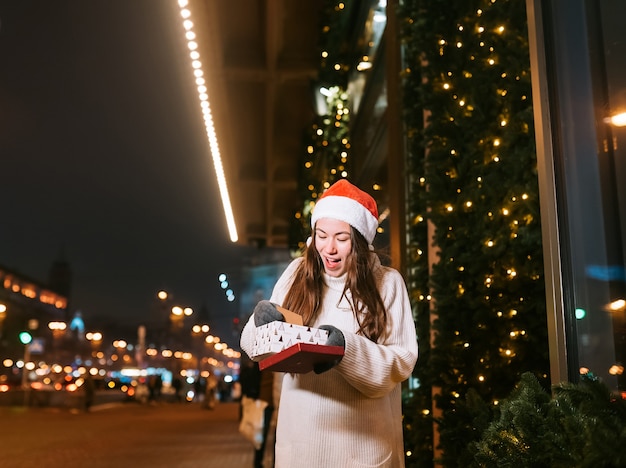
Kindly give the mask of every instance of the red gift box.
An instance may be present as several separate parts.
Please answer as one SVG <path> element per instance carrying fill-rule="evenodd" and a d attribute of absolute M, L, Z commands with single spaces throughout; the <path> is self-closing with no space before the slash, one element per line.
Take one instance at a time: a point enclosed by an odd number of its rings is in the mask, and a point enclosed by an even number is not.
<path fill-rule="evenodd" d="M 334 361 L 342 357 L 345 349 L 341 346 L 334 346 L 320 345 L 308 343 L 297 343 L 289 347 L 260 361 L 259 366 L 260 370 L 267 370 L 280 372 L 299 373 L 307 373 L 313 370 L 316 364 Z"/>

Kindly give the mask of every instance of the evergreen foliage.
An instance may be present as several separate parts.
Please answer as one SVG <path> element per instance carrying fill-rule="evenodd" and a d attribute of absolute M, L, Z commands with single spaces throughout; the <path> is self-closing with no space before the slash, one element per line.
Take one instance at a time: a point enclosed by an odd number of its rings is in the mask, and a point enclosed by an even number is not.
<path fill-rule="evenodd" d="M 533 371 L 547 386 L 548 364 L 547 332 L 539 208 L 534 141 L 525 2 L 515 0 L 406 0 L 399 11 L 406 67 L 403 73 L 406 133 L 408 141 L 411 188 L 409 203 L 410 220 L 409 267 L 411 296 L 416 309 L 421 354 L 415 373 L 422 385 L 407 406 L 407 450 L 413 454 L 407 458 L 407 466 L 432 466 L 433 439 L 428 433 L 426 414 L 438 424 L 443 466 L 467 466 L 472 457 L 469 446 L 480 437 L 488 416 L 484 405 L 493 406 L 508 395 L 524 371 Z"/>
<path fill-rule="evenodd" d="M 348 176 L 350 164 L 349 113 L 347 106 L 347 96 L 344 90 L 336 86 L 329 90 L 330 94 L 326 100 L 328 108 L 328 114 L 317 117 L 305 137 L 305 152 L 301 166 L 302 170 L 300 177 L 300 197 L 303 202 L 302 209 L 295 214 L 298 221 L 298 230 L 294 233 L 291 243 L 294 248 L 301 249 L 303 241 L 310 231 L 310 220 L 311 212 L 315 202 L 325 189 L 337 180 Z"/>
<path fill-rule="evenodd" d="M 475 452 L 475 463 L 466 466 L 485 467 L 513 467 L 524 466 L 541 468 L 604 467 L 617 467 L 626 466 L 626 453 L 623 449 L 626 442 L 626 403 L 623 399 L 613 396 L 607 386 L 591 376 L 584 376 L 578 384 L 568 383 L 554 386 L 552 398 L 531 373 L 524 373 L 519 384 L 508 398 L 502 402 L 497 416 L 487 428 L 479 442 L 473 445 Z"/>
<path fill-rule="evenodd" d="M 351 165 L 350 152 L 351 148 L 349 129 L 350 115 L 346 84 L 349 58 L 346 45 L 345 36 L 351 14 L 353 2 L 341 3 L 345 6 L 341 9 L 335 1 L 328 1 L 323 10 L 322 32 L 319 46 L 321 59 L 318 82 L 326 87 L 325 111 L 315 118 L 303 136 L 303 153 L 301 159 L 298 189 L 302 207 L 295 215 L 296 222 L 292 224 L 289 243 L 293 251 L 300 251 L 310 231 L 310 215 L 315 202 L 325 189 L 341 178 L 349 177 Z"/>

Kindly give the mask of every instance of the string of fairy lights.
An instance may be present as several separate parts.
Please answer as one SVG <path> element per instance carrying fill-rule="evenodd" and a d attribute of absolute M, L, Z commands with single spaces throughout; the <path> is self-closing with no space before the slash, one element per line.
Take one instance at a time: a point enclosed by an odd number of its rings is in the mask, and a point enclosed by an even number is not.
<path fill-rule="evenodd" d="M 319 196 L 335 181 L 349 176 L 349 157 L 351 146 L 348 133 L 349 117 L 349 111 L 346 92 L 339 87 L 333 87 L 325 90 L 325 98 L 328 110 L 328 114 L 319 117 L 318 121 L 313 124 L 309 136 L 310 140 L 306 147 L 306 152 L 303 164 L 304 170 L 303 180 L 306 191 L 302 210 L 297 212 L 295 216 L 304 226 L 308 226 L 312 209 Z"/>
<path fill-rule="evenodd" d="M 303 201 L 302 209 L 295 213 L 295 218 L 300 222 L 305 233 L 308 228 L 311 212 L 316 201 L 331 184 L 340 178 L 348 178 L 350 174 L 350 159 L 351 145 L 349 132 L 350 114 L 349 97 L 341 78 L 349 68 L 341 56 L 335 54 L 333 37 L 339 28 L 338 25 L 346 15 L 346 3 L 337 2 L 331 15 L 326 18 L 327 23 L 322 26 L 323 45 L 320 51 L 320 69 L 327 69 L 330 77 L 329 86 L 320 86 L 318 100 L 323 101 L 318 110 L 319 115 L 311 125 L 305 146 L 306 150 L 302 161 L 303 173 L 300 183 L 304 190 L 301 194 Z M 337 21 L 337 15 L 343 16 Z M 303 245 L 300 240 L 299 248 Z"/>
<path fill-rule="evenodd" d="M 483 9 L 478 9 L 472 25 L 468 30 L 474 32 L 473 43 L 477 40 L 478 50 L 482 49 L 487 51 L 479 65 L 487 69 L 492 68 L 501 63 L 501 57 L 493 39 L 505 35 L 507 28 L 505 24 L 487 27 L 482 23 Z M 453 123 L 457 117 L 471 119 L 476 106 L 471 104 L 473 88 L 464 86 L 460 92 L 454 78 L 459 74 L 450 70 L 438 82 L 434 81 L 435 93 L 438 89 L 458 105 L 458 111 L 452 109 L 447 117 Z M 478 146 L 483 153 L 483 165 L 486 171 L 492 170 L 489 164 L 500 164 L 510 148 L 506 141 L 506 135 L 499 135 L 496 130 L 494 137 L 478 139 Z M 493 221 L 497 213 L 502 217 L 508 218 L 514 213 L 522 214 L 522 219 L 513 219 L 506 223 L 509 227 L 509 239 L 517 238 L 520 224 L 525 226 L 533 222 L 533 215 L 523 210 L 514 210 L 508 204 L 498 209 L 487 209 L 486 218 Z M 494 80 L 498 84 L 493 91 L 500 100 L 499 114 L 496 118 L 499 129 L 505 129 L 509 122 L 511 112 L 507 86 L 508 71 L 497 72 L 501 80 Z M 474 207 L 473 199 L 480 191 L 467 191 L 459 186 L 456 190 L 456 201 L 443 203 L 443 215 L 451 214 L 458 208 L 471 211 Z M 490 272 L 484 273 L 483 283 L 487 292 L 484 297 L 486 303 L 490 303 L 491 297 L 488 291 L 492 289 L 497 281 L 514 281 L 517 275 L 516 268 L 512 265 L 501 265 L 506 274 L 502 277 Z M 440 56 L 444 56 L 450 47 L 459 50 L 465 48 L 465 41 L 458 36 L 453 39 L 441 38 L 438 43 Z M 451 165 L 446 172 L 447 177 L 454 179 L 459 177 L 456 160 L 465 156 L 460 148 L 449 147 Z M 493 232 L 486 230 L 483 245 L 488 249 L 494 249 L 498 244 L 501 231 Z M 512 341 L 499 348 L 501 356 L 510 359 L 516 355 L 514 342 Z M 526 330 L 518 329 L 514 321 L 509 321 L 509 326 L 513 327 L 509 332 L 509 337 L 513 340 L 526 335 Z M 513 318 L 518 315 L 518 309 L 512 309 L 505 313 L 496 307 L 494 313 L 499 318 L 506 317 Z M 509 203 L 515 203 L 520 200 L 526 201 L 529 197 L 528 192 L 523 194 L 510 196 Z M 472 79 L 473 73 L 466 69 L 460 74 L 462 79 Z M 478 53 L 471 51 L 466 54 L 470 62 L 477 60 Z M 484 182 L 482 176 L 476 176 L 476 187 L 480 190 Z M 479 360 L 489 369 L 491 360 L 485 356 Z M 477 373 L 475 379 L 479 382 L 484 382 L 486 378 L 484 373 Z M 450 220 L 447 235 L 451 236 L 454 229 L 455 222 Z M 457 286 L 458 294 L 463 295 L 466 291 L 461 281 Z M 457 29 L 460 36 L 467 30 L 464 24 L 458 24 Z M 461 346 L 466 349 L 471 347 L 471 342 L 462 340 Z M 465 265 L 458 265 L 458 271 L 464 271 Z M 521 101 L 527 101 L 527 94 L 522 94 Z M 514 80 L 519 81 L 521 76 L 515 75 Z M 519 297 L 519 302 L 524 303 L 524 297 Z M 460 381 L 468 376 L 459 376 Z M 450 256 L 449 261 L 454 262 L 454 258 Z M 449 63 L 459 63 L 455 59 Z M 490 0 L 493 5 L 497 0 Z M 457 329 L 456 334 L 462 333 Z M 526 73 L 526 69 L 519 72 Z M 469 93 L 463 96 L 464 91 Z"/>
<path fill-rule="evenodd" d="M 208 92 L 207 84 L 204 75 L 202 63 L 192 17 L 192 13 L 190 9 L 188 0 L 178 0 L 178 4 L 180 9 L 180 14 L 189 52 L 193 74 L 197 88 L 198 96 L 205 126 L 216 177 L 218 183 L 220 194 L 231 242 L 238 242 L 238 234 L 221 157 L 219 143 L 215 129 Z"/>
<path fill-rule="evenodd" d="M 507 391 L 497 376 L 503 370 L 512 381 L 515 370 L 528 355 L 528 344 L 539 337 L 529 337 L 530 315 L 542 313 L 533 298 L 539 287 L 526 291 L 521 285 L 541 282 L 543 270 L 535 239 L 527 237 L 540 231 L 534 210 L 537 195 L 527 177 L 532 171 L 532 149 L 517 150 L 515 146 L 532 140 L 525 111 L 530 107 L 528 65 L 516 61 L 508 47 L 518 39 L 508 16 L 488 10 L 498 2 L 491 0 L 451 24 L 434 24 L 428 30 L 418 15 L 404 17 L 408 28 L 413 27 L 415 42 L 411 46 L 426 52 L 414 54 L 403 74 L 408 84 L 405 89 L 405 110 L 410 113 L 410 106 L 418 107 L 412 99 L 421 100 L 428 112 L 415 116 L 406 133 L 415 141 L 412 148 L 422 159 L 414 159 L 412 168 L 416 169 L 414 194 L 421 200 L 411 200 L 412 237 L 408 268 L 414 272 L 412 279 L 420 322 L 431 329 L 431 339 L 422 335 L 421 342 L 430 341 L 435 362 L 447 369 L 445 380 L 434 379 L 440 386 L 432 391 L 441 392 L 438 408 L 431 408 L 430 394 L 425 396 L 426 405 L 418 409 L 423 416 L 430 416 L 431 411 L 452 410 L 466 398 L 467 387 L 475 387 L 496 406 Z M 417 31 L 416 18 L 421 20 L 421 30 Z M 519 173 L 506 178 L 514 167 Z M 515 168 L 518 160 L 527 167 Z M 487 338 L 482 330 L 493 330 Z M 432 378 L 421 368 L 424 378 Z"/>

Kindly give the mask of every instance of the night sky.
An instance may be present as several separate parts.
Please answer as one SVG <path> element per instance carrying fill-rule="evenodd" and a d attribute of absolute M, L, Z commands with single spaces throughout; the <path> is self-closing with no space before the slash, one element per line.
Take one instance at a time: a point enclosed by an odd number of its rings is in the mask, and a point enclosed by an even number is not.
<path fill-rule="evenodd" d="M 229 241 L 175 0 L 0 0 L 0 264 L 44 283 L 51 265 L 63 253 L 73 272 L 71 310 L 81 310 L 85 320 L 107 317 L 131 324 L 152 319 L 157 291 L 162 288 L 174 294 L 175 300 L 198 311 L 204 303 L 216 319 L 235 313 L 216 280 L 220 271 L 234 272 L 251 252 Z"/>

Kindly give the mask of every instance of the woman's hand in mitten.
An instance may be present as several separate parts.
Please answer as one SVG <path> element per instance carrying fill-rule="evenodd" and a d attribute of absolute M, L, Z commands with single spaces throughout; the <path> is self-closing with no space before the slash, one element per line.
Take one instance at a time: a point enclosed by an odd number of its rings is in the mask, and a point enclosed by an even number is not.
<path fill-rule="evenodd" d="M 254 322 L 257 327 L 261 326 L 274 321 L 285 321 L 285 318 L 282 313 L 279 312 L 274 304 L 266 300 L 261 300 L 255 307 L 253 315 L 254 315 Z"/>
<path fill-rule="evenodd" d="M 326 342 L 326 346 L 342 346 L 345 350 L 345 338 L 342 332 L 337 328 L 331 325 L 321 325 L 318 329 L 328 330 L 328 338 Z M 340 362 L 342 358 L 342 355 L 336 359 L 332 361 L 316 364 L 313 369 L 316 374 L 320 374 L 329 370 Z"/>

